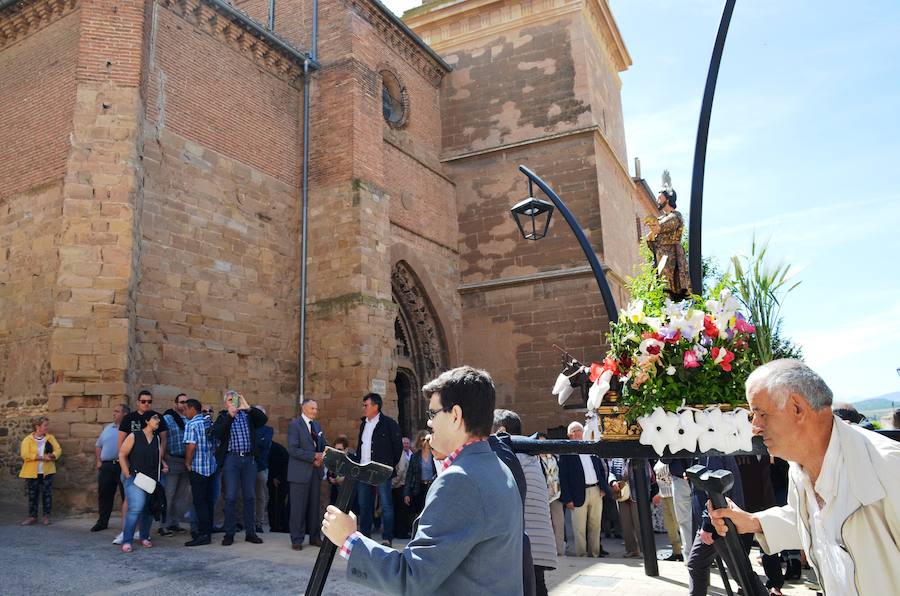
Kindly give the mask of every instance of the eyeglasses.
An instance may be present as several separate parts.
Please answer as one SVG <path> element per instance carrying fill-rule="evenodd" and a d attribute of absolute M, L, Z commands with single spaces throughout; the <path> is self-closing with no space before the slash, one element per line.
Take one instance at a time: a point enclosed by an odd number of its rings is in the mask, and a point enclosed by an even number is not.
<path fill-rule="evenodd" d="M 433 420 L 437 414 L 438 414 L 443 411 L 444 411 L 443 408 L 439 408 L 433 410 L 428 408 L 427 413 L 429 420 Z"/>
<path fill-rule="evenodd" d="M 177 401 L 176 403 L 179 405 L 184 405 L 188 402 L 185 400 L 183 401 Z"/>
<path fill-rule="evenodd" d="M 151 404 L 153 400 L 152 399 L 148 400 L 142 399 L 138 401 L 143 404 Z"/>

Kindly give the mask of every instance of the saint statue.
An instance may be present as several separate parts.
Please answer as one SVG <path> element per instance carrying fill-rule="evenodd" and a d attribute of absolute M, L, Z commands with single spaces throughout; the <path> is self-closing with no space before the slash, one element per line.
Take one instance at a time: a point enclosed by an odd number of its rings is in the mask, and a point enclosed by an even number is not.
<path fill-rule="evenodd" d="M 657 269 L 667 286 L 667 292 L 672 300 L 677 301 L 688 297 L 691 293 L 688 265 L 684 248 L 681 241 L 684 227 L 684 221 L 681 213 L 676 210 L 677 195 L 672 187 L 670 173 L 666 170 L 663 174 L 663 187 L 657 198 L 657 206 L 661 214 L 655 218 L 645 218 L 650 230 L 646 238 L 649 247 L 653 253 Z"/>

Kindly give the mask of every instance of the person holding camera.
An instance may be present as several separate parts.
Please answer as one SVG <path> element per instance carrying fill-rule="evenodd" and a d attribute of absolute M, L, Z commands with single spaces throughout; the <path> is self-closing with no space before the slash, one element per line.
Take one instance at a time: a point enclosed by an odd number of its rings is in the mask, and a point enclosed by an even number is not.
<path fill-rule="evenodd" d="M 267 415 L 258 408 L 252 408 L 240 393 L 229 390 L 224 393 L 225 410 L 221 411 L 213 425 L 213 435 L 219 442 L 216 454 L 217 463 L 221 466 L 225 495 L 225 535 L 222 541 L 223 546 L 233 545 L 236 528 L 236 502 L 239 489 L 243 497 L 243 508 L 245 541 L 261 545 L 262 539 L 255 533 L 255 500 L 257 467 L 255 458 L 257 454 L 257 429 L 265 425 L 268 420 Z"/>

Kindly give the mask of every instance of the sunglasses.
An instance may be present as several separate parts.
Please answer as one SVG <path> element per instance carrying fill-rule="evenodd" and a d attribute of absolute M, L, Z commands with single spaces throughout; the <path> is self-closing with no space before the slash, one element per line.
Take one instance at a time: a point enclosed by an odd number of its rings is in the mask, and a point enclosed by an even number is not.
<path fill-rule="evenodd" d="M 152 399 L 148 400 L 147 400 L 142 399 L 138 401 L 143 404 L 151 404 L 153 400 Z"/>
<path fill-rule="evenodd" d="M 176 403 L 179 405 L 184 405 L 188 402 L 186 400 L 184 401 L 177 401 Z"/>
<path fill-rule="evenodd" d="M 150 417 L 150 420 L 155 420 L 159 421 L 160 419 L 159 415 L 154 415 Z"/>

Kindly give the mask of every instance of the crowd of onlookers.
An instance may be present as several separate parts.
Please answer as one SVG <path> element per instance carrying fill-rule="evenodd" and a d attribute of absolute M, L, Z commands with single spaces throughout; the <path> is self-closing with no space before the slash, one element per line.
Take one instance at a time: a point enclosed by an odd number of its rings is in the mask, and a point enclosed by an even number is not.
<path fill-rule="evenodd" d="M 154 396 L 146 389 L 139 394 L 134 412 L 125 403 L 116 406 L 96 442 L 95 454 L 98 488 L 98 518 L 91 532 L 107 529 L 117 493 L 122 497 L 122 526 L 113 542 L 129 553 L 135 540 L 146 548 L 152 547 L 151 524 L 156 518 L 160 537 L 191 532 L 185 546 L 210 545 L 214 533 L 223 533 L 221 544 L 228 547 L 240 531 L 247 542 L 261 543 L 264 531 L 289 533 L 293 550 L 322 545 L 322 482 L 331 505 L 335 504 L 344 479 L 325 467 L 324 452 L 328 443 L 318 420 L 318 401 L 305 399 L 298 417 L 289 422 L 285 446 L 273 441 L 274 434 L 263 406 L 250 406 L 240 393 L 227 391 L 218 412 L 181 392 L 161 414 L 153 408 Z M 519 486 L 525 529 L 523 561 L 534 570 L 534 594 L 547 594 L 544 573 L 557 567 L 559 556 L 607 557 L 612 551 L 611 540 L 623 540 L 625 558 L 641 557 L 641 548 L 656 548 L 641 544 L 634 487 L 635 474 L 644 474 L 673 549 L 665 560 L 686 562 L 691 576 L 690 594 L 705 594 L 716 551 L 712 546 L 715 531 L 705 506 L 707 497 L 690 487 L 684 472 L 693 464 L 732 471 L 736 482 L 728 496 L 745 511 L 754 512 L 787 503 L 788 467 L 782 459 L 756 456 L 650 460 L 603 459 L 593 455 L 517 455 L 509 465 Z M 398 423 L 382 412 L 382 396 L 372 393 L 363 396 L 361 421 L 354 450 L 348 437 L 340 434 L 330 445 L 362 465 L 372 461 L 395 467 L 393 476 L 377 486 L 359 485 L 351 505 L 362 535 L 380 534 L 383 547 L 414 535 L 413 522 L 425 507 L 425 498 L 447 454 L 433 451 L 428 430 L 420 430 L 412 440 L 402 436 Z M 22 470 L 28 492 L 28 516 L 23 525 L 36 524 L 41 502 L 44 525 L 51 523 L 53 479 L 62 450 L 49 429 L 49 418 L 41 415 L 21 444 Z M 804 561 L 797 549 L 760 557 L 771 594 L 779 594 L 786 579 L 799 579 Z M 505 437 L 523 435 L 523 420 L 513 411 L 495 409 L 490 441 L 501 460 Z M 848 404 L 835 404 L 834 413 L 852 424 L 865 424 L 865 419 Z M 584 427 L 574 421 L 566 429 L 569 439 L 582 440 Z M 752 535 L 741 536 L 749 553 Z M 894 427 L 900 427 L 900 410 L 894 414 Z M 545 433 L 535 433 L 532 438 L 547 439 Z"/>

